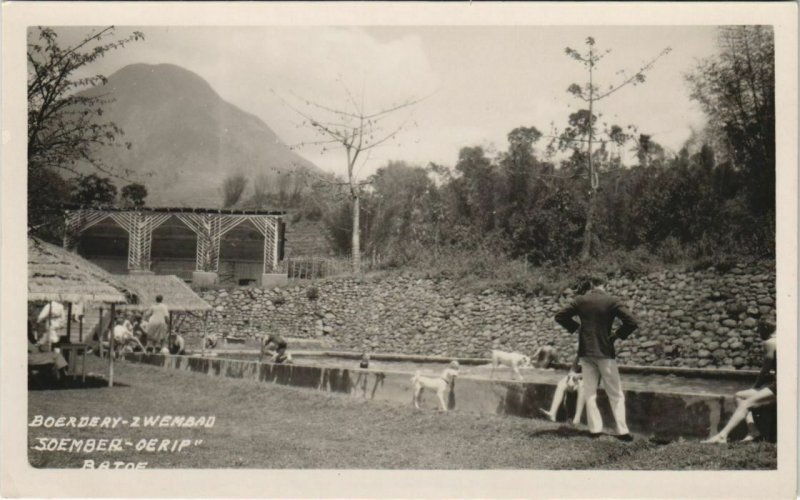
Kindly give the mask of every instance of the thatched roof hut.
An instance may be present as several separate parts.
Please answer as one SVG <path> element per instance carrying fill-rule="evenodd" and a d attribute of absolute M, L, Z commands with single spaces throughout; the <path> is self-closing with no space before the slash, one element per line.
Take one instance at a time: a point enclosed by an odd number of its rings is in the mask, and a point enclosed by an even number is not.
<path fill-rule="evenodd" d="M 124 285 L 104 270 L 68 250 L 29 236 L 28 243 L 28 301 L 92 302 L 127 303 Z"/>
<path fill-rule="evenodd" d="M 156 295 L 163 295 L 163 302 L 171 312 L 204 312 L 209 311 L 213 308 L 192 290 L 185 282 L 176 276 L 170 275 L 117 275 L 115 276 L 133 295 L 133 303 L 123 306 L 122 309 L 144 310 L 156 303 Z"/>

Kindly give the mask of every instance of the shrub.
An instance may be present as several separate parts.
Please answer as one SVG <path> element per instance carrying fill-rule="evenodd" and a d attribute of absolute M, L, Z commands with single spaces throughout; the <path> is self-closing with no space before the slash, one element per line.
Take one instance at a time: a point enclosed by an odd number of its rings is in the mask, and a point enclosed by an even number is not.
<path fill-rule="evenodd" d="M 319 291 L 317 287 L 316 286 L 312 286 L 306 290 L 306 296 L 309 301 L 314 301 L 318 299 L 319 295 Z"/>
<path fill-rule="evenodd" d="M 687 251 L 677 238 L 670 236 L 662 241 L 657 250 L 658 255 L 666 264 L 676 264 L 685 261 L 688 255 Z"/>

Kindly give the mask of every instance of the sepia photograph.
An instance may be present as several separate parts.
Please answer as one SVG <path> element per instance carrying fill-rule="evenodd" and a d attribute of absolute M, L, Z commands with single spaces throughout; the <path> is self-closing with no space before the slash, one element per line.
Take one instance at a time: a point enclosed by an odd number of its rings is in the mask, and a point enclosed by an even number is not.
<path fill-rule="evenodd" d="M 57 470 L 200 470 L 512 471 L 791 472 L 796 465 L 778 459 L 796 451 L 796 295 L 796 246 L 781 259 L 780 241 L 796 243 L 796 227 L 787 227 L 778 197 L 780 170 L 794 196 L 784 208 L 796 210 L 796 157 L 779 167 L 776 92 L 781 71 L 796 73 L 796 67 L 778 66 L 776 25 L 764 23 L 586 24 L 485 24 L 340 22 L 231 24 L 133 23 L 121 15 L 118 22 L 25 23 L 24 65 L 2 80 L 27 80 L 24 187 L 16 184 L 28 241 L 16 265 L 27 268 L 27 374 L 17 381 L 25 420 L 18 429 L 29 474 Z M 778 345 L 793 377 L 778 398 Z M 796 79 L 791 78 L 788 119 L 796 127 Z M 26 294 L 20 282 L 14 284 L 20 305 Z M 528 496 L 530 492 L 510 488 L 503 495 Z M 2 336 L 21 337 L 17 323 Z"/>

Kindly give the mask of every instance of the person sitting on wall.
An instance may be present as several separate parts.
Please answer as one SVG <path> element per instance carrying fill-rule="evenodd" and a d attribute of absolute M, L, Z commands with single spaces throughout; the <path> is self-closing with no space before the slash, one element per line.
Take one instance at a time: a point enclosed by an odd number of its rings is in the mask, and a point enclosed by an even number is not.
<path fill-rule="evenodd" d="M 173 335 L 169 346 L 169 350 L 170 354 L 175 355 L 185 355 L 185 342 L 183 338 L 180 334 Z"/>
<path fill-rule="evenodd" d="M 104 352 L 111 349 L 111 341 L 112 335 L 114 342 L 114 357 L 117 359 L 127 333 L 127 331 L 124 325 L 123 318 L 120 316 L 113 319 L 111 325 L 110 330 L 104 333 L 100 341 L 102 344 Z"/>
<path fill-rule="evenodd" d="M 218 340 L 216 335 L 212 334 L 206 337 L 205 346 L 208 349 L 212 349 L 216 347 L 217 345 Z"/>
<path fill-rule="evenodd" d="M 366 369 L 370 368 L 369 367 L 370 362 L 370 358 L 369 354 L 363 352 L 359 366 L 359 368 Z"/>
<path fill-rule="evenodd" d="M 272 363 L 282 363 L 289 359 L 286 353 L 288 345 L 285 339 L 281 336 L 277 334 L 268 334 L 262 337 L 261 345 L 262 343 L 260 361 L 263 361 L 265 356 L 269 356 Z"/>
<path fill-rule="evenodd" d="M 64 379 L 67 373 L 68 363 L 61 353 L 49 351 L 48 346 L 34 343 L 28 341 L 28 369 L 29 375 L 35 373 L 36 377 L 31 379 L 34 383 L 41 382 L 46 383 L 52 381 L 59 382 Z"/>
<path fill-rule="evenodd" d="M 552 365 L 558 362 L 558 356 L 557 351 L 552 345 L 545 345 L 537 349 L 532 356 L 533 360 L 533 365 L 535 368 L 546 369 L 552 368 Z"/>
<path fill-rule="evenodd" d="M 761 436 L 755 424 L 751 410 L 776 403 L 777 389 L 776 352 L 775 323 L 770 321 L 759 324 L 759 333 L 762 338 L 765 352 L 762 368 L 752 388 L 735 393 L 737 407 L 727 424 L 719 433 L 703 441 L 703 443 L 721 444 L 726 443 L 729 433 L 744 420 L 748 428 L 748 434 L 742 441 L 752 441 Z"/>
<path fill-rule="evenodd" d="M 137 348 L 144 352 L 144 347 L 139 340 L 134 335 L 132 331 L 132 325 L 130 321 L 127 317 L 123 316 L 118 318 L 112 332 L 114 339 L 115 356 L 118 357 L 122 354 L 135 351 Z"/>
<path fill-rule="evenodd" d="M 132 334 L 134 329 L 133 322 L 133 315 L 130 313 L 124 313 L 122 316 L 122 323 L 128 331 Z"/>
<path fill-rule="evenodd" d="M 139 342 L 143 346 L 147 346 L 147 334 L 146 332 L 147 324 L 140 315 L 134 318 L 132 331 L 134 336 Z M 147 350 L 145 347 L 145 353 Z"/>

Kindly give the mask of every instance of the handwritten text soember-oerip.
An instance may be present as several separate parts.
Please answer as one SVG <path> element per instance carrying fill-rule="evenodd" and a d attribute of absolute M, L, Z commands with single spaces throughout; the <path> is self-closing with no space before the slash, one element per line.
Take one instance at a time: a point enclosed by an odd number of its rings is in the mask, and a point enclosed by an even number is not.
<path fill-rule="evenodd" d="M 135 439 L 115 438 L 63 438 L 35 437 L 31 449 L 38 451 L 77 453 L 96 453 L 100 452 L 109 453 L 134 450 L 138 452 L 159 453 L 179 453 L 193 446 L 199 446 L 203 444 L 203 439 L 176 439 L 148 438 Z"/>
<path fill-rule="evenodd" d="M 75 416 L 51 416 L 35 415 L 29 423 L 29 427 L 58 428 L 109 428 L 113 429 L 121 427 L 138 428 L 212 428 L 215 423 L 215 416 L 181 416 L 163 415 L 123 417 Z"/>

